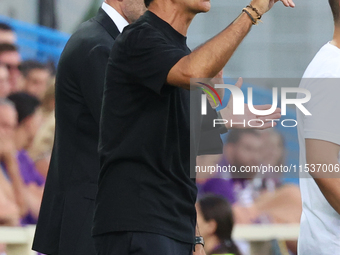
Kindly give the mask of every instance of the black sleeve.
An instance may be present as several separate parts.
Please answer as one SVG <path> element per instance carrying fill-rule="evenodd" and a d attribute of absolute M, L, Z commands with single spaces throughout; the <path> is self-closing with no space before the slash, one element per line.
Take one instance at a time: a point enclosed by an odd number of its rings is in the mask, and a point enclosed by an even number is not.
<path fill-rule="evenodd" d="M 201 128 L 203 132 L 205 131 L 209 131 L 218 129 L 218 131 L 221 135 L 229 131 L 228 130 L 225 126 L 226 125 L 220 125 L 216 127 L 213 127 L 213 123 L 214 119 L 223 119 L 223 118 L 220 113 L 221 112 L 216 112 L 216 110 L 211 107 L 210 104 L 207 104 L 207 115 L 203 115 L 202 118 L 202 128 Z"/>
<path fill-rule="evenodd" d="M 99 124 L 101 109 L 103 93 L 103 89 L 105 80 L 105 72 L 110 52 L 109 48 L 105 46 L 97 46 L 92 48 L 86 57 L 83 64 L 84 67 L 80 84 L 81 84 L 81 90 L 87 105 L 96 122 Z"/>
<path fill-rule="evenodd" d="M 223 152 L 223 143 L 221 138 L 220 135 L 219 129 L 214 129 L 216 130 L 211 130 L 205 131 L 201 133 L 197 155 L 203 155 L 222 154 Z"/>
<path fill-rule="evenodd" d="M 137 83 L 147 87 L 157 93 L 161 95 L 163 87 L 166 83 L 168 74 L 171 69 L 180 59 L 188 54 L 184 50 L 179 48 L 171 43 L 158 31 L 146 24 L 129 35 L 128 41 L 126 49 L 128 58 L 128 62 L 134 76 L 133 79 Z"/>

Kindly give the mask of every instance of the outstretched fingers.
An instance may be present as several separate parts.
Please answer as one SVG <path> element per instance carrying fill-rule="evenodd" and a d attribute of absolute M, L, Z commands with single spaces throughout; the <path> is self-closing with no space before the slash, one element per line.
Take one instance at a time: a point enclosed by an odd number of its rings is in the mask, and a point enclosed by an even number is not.
<path fill-rule="evenodd" d="M 294 4 L 293 0 L 281 0 L 282 3 L 287 7 L 295 7 L 295 2 Z"/>

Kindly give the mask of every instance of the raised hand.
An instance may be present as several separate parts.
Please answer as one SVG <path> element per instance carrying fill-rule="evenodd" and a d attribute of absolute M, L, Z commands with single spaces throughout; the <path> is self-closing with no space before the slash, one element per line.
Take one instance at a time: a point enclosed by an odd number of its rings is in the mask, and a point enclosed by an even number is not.
<path fill-rule="evenodd" d="M 282 3 L 287 7 L 295 7 L 295 3 L 291 0 L 281 0 Z M 274 1 L 276 2 L 280 1 L 278 0 Z"/>
<path fill-rule="evenodd" d="M 251 3 L 251 5 L 257 9 L 261 15 L 262 15 L 270 10 L 276 2 L 281 1 L 286 7 L 290 7 L 294 8 L 295 6 L 295 2 L 294 4 L 293 0 L 252 0 Z"/>
<path fill-rule="evenodd" d="M 281 119 L 281 110 L 282 109 L 278 108 L 271 114 L 263 116 L 258 116 L 252 113 L 249 109 L 247 104 L 244 104 L 244 115 L 233 115 L 233 96 L 231 95 L 230 99 L 226 107 L 220 111 L 222 118 L 228 120 L 228 122 L 226 125 L 227 128 L 251 128 L 263 130 L 271 127 L 276 126 L 276 123 L 269 120 L 277 119 Z M 261 119 L 265 124 L 260 127 L 251 127 L 246 124 L 249 122 L 247 121 L 257 119 L 259 126 L 262 124 Z M 253 106 L 258 110 L 266 110 L 271 108 L 271 105 L 267 104 L 265 105 L 261 105 Z M 235 85 L 240 89 L 244 81 L 240 77 Z M 244 121 L 245 125 L 239 124 L 234 124 L 230 127 L 231 121 L 234 123 L 238 122 L 239 123 Z M 251 124 L 255 126 L 255 123 Z"/>

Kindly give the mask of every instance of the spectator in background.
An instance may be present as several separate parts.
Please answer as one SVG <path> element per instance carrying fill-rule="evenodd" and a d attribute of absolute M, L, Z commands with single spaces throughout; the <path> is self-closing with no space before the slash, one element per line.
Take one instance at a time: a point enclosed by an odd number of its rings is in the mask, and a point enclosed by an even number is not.
<path fill-rule="evenodd" d="M 28 150 L 30 156 L 34 163 L 36 168 L 41 175 L 46 179 L 51 156 L 54 138 L 55 124 L 55 118 L 54 114 L 55 104 L 55 79 L 52 75 L 51 67 L 35 61 L 27 61 L 23 62 L 20 69 L 23 75 L 23 90 L 29 94 L 34 95 L 40 99 L 41 99 L 42 123 L 36 135 L 32 144 Z"/>
<path fill-rule="evenodd" d="M 43 118 L 44 120 L 50 118 L 50 115 L 53 115 L 54 118 L 55 102 L 55 77 L 54 77 L 50 79 L 48 87 L 44 97 L 42 100 L 42 104 L 41 106 L 43 113 Z"/>
<path fill-rule="evenodd" d="M 222 155 L 220 154 L 214 154 L 212 155 L 203 155 L 197 156 L 196 161 L 196 166 L 205 168 L 211 166 L 215 166 L 221 161 Z M 201 195 L 201 191 L 200 190 L 207 180 L 209 180 L 209 178 L 214 178 L 216 173 L 211 173 L 208 171 L 202 172 L 204 171 L 198 171 L 196 175 L 196 183 L 198 190 L 198 195 Z"/>
<path fill-rule="evenodd" d="M 14 199 L 9 198 L 4 185 L 8 183 L 4 174 L 0 168 L 0 226 L 15 226 L 19 225 L 20 214 L 19 213 L 19 209 Z M 5 250 L 6 252 L 6 244 L 0 243 L 0 255 L 6 255 Z M 1 136 L 0 139 L 0 154 L 2 154 L 1 150 L 2 150 Z M 0 156 L 0 161 L 4 160 L 4 158 Z M 11 186 L 8 187 L 11 189 Z"/>
<path fill-rule="evenodd" d="M 262 163 L 267 165 L 276 166 L 283 165 L 285 160 L 285 143 L 284 138 L 281 133 L 274 129 L 270 129 L 262 131 L 261 132 L 262 138 L 265 145 L 264 147 L 263 145 L 263 152 Z"/>
<path fill-rule="evenodd" d="M 226 175 L 215 175 L 214 178 L 207 180 L 200 189 L 202 194 L 211 193 L 221 195 L 227 198 L 233 204 L 233 208 L 236 213 L 235 218 L 236 222 L 246 224 L 268 221 L 282 222 L 298 222 L 301 211 L 301 201 L 299 189 L 294 185 L 277 185 L 275 189 L 269 189 L 273 192 L 264 192 L 267 188 L 264 184 L 262 192 L 258 192 L 256 182 L 262 179 L 255 179 L 255 173 L 246 176 L 237 172 Z M 262 154 L 267 153 L 265 147 L 268 140 L 263 138 L 262 131 L 250 130 L 251 129 L 235 130 L 230 130 L 224 149 L 223 156 L 219 164 L 221 166 L 235 166 L 237 170 L 245 166 L 259 166 L 266 157 Z M 278 148 L 282 154 L 276 153 L 276 159 L 270 163 L 274 164 L 283 163 L 283 158 L 284 150 Z M 268 136 L 277 137 L 272 141 L 277 140 L 278 144 L 274 146 L 280 147 L 280 142 L 276 134 L 274 133 Z M 289 214 L 283 209 L 291 206 Z M 266 219 L 269 213 L 271 219 Z M 265 160 L 267 165 L 270 161 Z M 265 182 L 269 181 L 266 178 Z"/>
<path fill-rule="evenodd" d="M 20 82 L 21 74 L 19 70 L 19 67 L 21 63 L 21 57 L 18 51 L 18 49 L 14 44 L 10 44 L 4 43 L 5 44 L 0 44 L 0 65 L 3 65 L 8 69 L 9 73 L 9 77 L 10 89 L 12 93 L 16 92 L 20 90 Z"/>
<path fill-rule="evenodd" d="M 265 130 L 261 132 L 261 136 L 263 143 L 262 149 L 261 154 L 262 152 L 262 156 L 261 165 L 269 167 L 267 168 L 278 166 L 284 166 L 286 153 L 285 152 L 285 145 L 284 138 L 279 132 L 274 129 L 268 129 L 270 130 Z M 282 172 L 269 172 L 264 174 L 260 173 L 257 179 L 254 180 L 254 184 L 255 188 L 259 194 L 265 192 L 273 192 L 282 185 L 282 179 L 283 177 Z"/>
<path fill-rule="evenodd" d="M 21 191 L 15 188 L 18 186 L 16 186 L 18 178 L 15 181 L 15 172 L 18 177 L 18 167 L 16 163 L 15 152 L 16 151 L 11 149 L 14 147 L 12 142 L 14 135 L 14 130 L 17 124 L 17 115 L 14 106 L 10 101 L 6 99 L 0 98 L 0 168 L 0 225 L 18 225 L 20 217 L 21 212 L 20 211 L 19 204 L 23 201 L 22 197 L 18 199 L 24 193 L 18 193 Z M 1 167 L 5 165 L 8 170 L 8 176 L 4 174 L 3 167 Z M 13 186 L 9 183 L 8 178 L 14 178 Z"/>
<path fill-rule="evenodd" d="M 36 168 L 43 177 L 46 178 L 48 170 L 52 152 L 54 138 L 55 126 L 55 118 L 52 113 L 45 121 L 39 130 L 36 136 L 30 149 L 29 150 L 29 154 L 35 164 Z"/>
<path fill-rule="evenodd" d="M 8 24 L 0 22 L 0 43 L 2 43 L 15 44 L 17 39 L 16 36 L 15 32 L 13 30 Z"/>
<path fill-rule="evenodd" d="M 22 74 L 23 80 L 23 91 L 27 92 L 29 94 L 33 95 L 39 99 L 39 101 L 43 99 L 50 83 L 51 76 L 51 72 L 48 66 L 41 63 L 37 61 L 31 60 L 27 61 L 24 61 L 20 66 L 20 70 Z"/>
<path fill-rule="evenodd" d="M 5 65 L 0 65 L 0 98 L 5 98 L 9 95 L 11 88 L 10 89 L 9 78 L 9 72 Z"/>
<path fill-rule="evenodd" d="M 46 179 L 50 161 L 52 152 L 54 138 L 55 126 L 55 118 L 52 113 L 45 121 L 42 125 L 34 139 L 33 143 L 29 150 L 29 154 L 34 163 L 36 168 L 41 175 Z"/>
<path fill-rule="evenodd" d="M 236 245 L 232 239 L 232 232 L 234 223 L 232 211 L 231 206 L 227 200 L 221 196 L 209 195 L 202 198 L 198 201 L 196 205 L 197 215 L 197 222 L 199 226 L 200 233 L 203 237 L 205 241 L 205 245 L 204 248 L 207 255 L 222 254 L 227 254 L 240 255 L 239 250 Z"/>
<path fill-rule="evenodd" d="M 4 186 L 1 186 L 0 191 L 0 226 L 16 226 L 19 224 L 20 214 L 19 209 L 17 205 L 14 200 L 10 198 L 4 189 Z M 7 183 L 7 181 L 5 176 L 3 172 L 0 172 L 0 184 Z"/>
<path fill-rule="evenodd" d="M 299 188 L 294 185 L 270 186 L 270 190 L 265 184 L 261 186 L 262 190 L 259 191 L 255 182 L 268 183 L 269 179 L 256 179 L 254 173 L 247 176 L 232 173 L 229 175 L 216 175 L 202 184 L 200 190 L 202 195 L 210 193 L 224 196 L 231 202 L 235 218 L 235 222 L 242 224 L 265 223 L 298 223 L 302 212 L 301 197 Z M 272 133 L 264 134 L 260 131 L 245 129 L 234 130 L 229 132 L 222 159 L 219 163 L 220 166 L 236 166 L 237 171 L 243 166 L 258 166 L 261 164 L 279 164 L 283 163 L 284 153 L 282 138 L 278 134 L 271 130 L 265 132 L 274 132 Z M 274 150 L 275 147 L 277 151 L 272 153 L 270 162 L 264 154 L 268 153 L 266 148 L 269 141 L 268 149 Z M 296 242 L 287 243 L 291 251 L 296 252 Z M 245 249 L 244 245 L 239 247 Z"/>
<path fill-rule="evenodd" d="M 34 140 L 32 145 L 28 151 L 30 156 L 34 162 L 35 166 L 41 175 L 45 178 L 47 177 L 47 174 L 52 152 L 54 138 L 55 124 L 54 107 L 55 109 L 55 85 L 54 87 L 55 79 L 51 78 L 47 90 L 43 99 L 41 107 L 43 116 L 42 124 Z"/>
<path fill-rule="evenodd" d="M 32 145 L 29 150 L 29 154 L 34 162 L 36 167 L 40 174 L 46 178 L 48 170 L 52 152 L 54 138 L 55 126 L 55 116 L 54 112 L 55 104 L 55 92 L 54 79 L 51 79 L 50 83 L 43 99 L 41 108 L 43 115 L 43 121 L 42 125 L 37 134 L 34 140 Z"/>
<path fill-rule="evenodd" d="M 229 132 L 226 145 L 224 145 L 223 156 L 218 164 L 221 166 L 235 166 L 238 171 L 243 166 L 257 166 L 261 164 L 261 151 L 263 144 L 259 131 L 248 129 L 234 129 Z M 254 173 L 248 174 L 248 176 L 230 173 L 218 174 L 212 179 L 206 181 L 202 187 L 202 192 L 206 193 L 210 192 L 215 194 L 222 195 L 227 198 L 230 203 L 237 203 L 243 206 L 247 207 L 253 204 L 252 189 L 252 180 L 255 175 Z M 246 214 L 249 216 L 252 214 Z"/>
<path fill-rule="evenodd" d="M 15 105 L 18 115 L 18 125 L 15 130 L 15 136 L 14 141 L 17 152 L 17 156 L 20 172 L 23 180 L 26 186 L 27 191 L 26 200 L 29 207 L 29 212 L 22 220 L 22 224 L 36 224 L 41 202 L 45 179 L 38 173 L 32 160 L 28 155 L 26 150 L 31 144 L 41 123 L 41 119 L 42 115 L 39 109 L 40 102 L 37 98 L 23 92 L 13 94 L 8 97 Z"/>

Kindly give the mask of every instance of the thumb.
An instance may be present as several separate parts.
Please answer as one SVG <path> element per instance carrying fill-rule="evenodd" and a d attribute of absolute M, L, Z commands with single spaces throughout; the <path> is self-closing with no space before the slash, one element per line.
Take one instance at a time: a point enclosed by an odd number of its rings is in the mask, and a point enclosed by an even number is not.
<path fill-rule="evenodd" d="M 236 86 L 239 88 L 241 88 L 243 83 L 243 78 L 241 77 L 240 76 L 235 85 Z"/>

